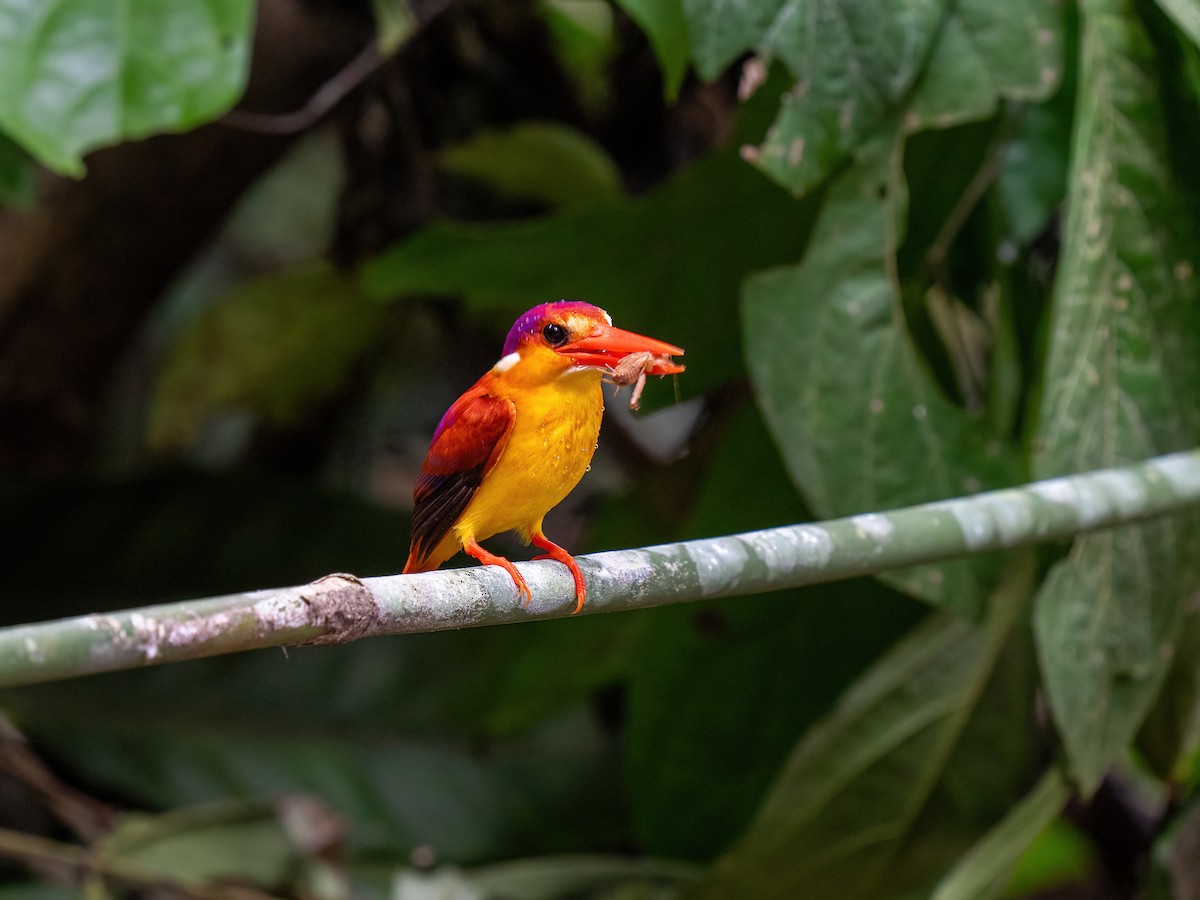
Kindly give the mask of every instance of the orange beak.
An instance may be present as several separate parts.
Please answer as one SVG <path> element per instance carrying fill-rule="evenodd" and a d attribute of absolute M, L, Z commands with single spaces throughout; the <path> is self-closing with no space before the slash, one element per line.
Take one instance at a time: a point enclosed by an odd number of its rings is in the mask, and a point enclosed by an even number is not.
<path fill-rule="evenodd" d="M 684 366 L 675 363 L 667 357 L 684 355 L 683 349 L 652 338 L 606 325 L 602 324 L 596 326 L 590 335 L 571 342 L 562 347 L 557 351 L 571 358 L 577 366 L 612 368 L 623 358 L 633 353 L 643 352 L 662 358 L 646 369 L 646 374 L 655 375 L 673 374 L 684 371 Z"/>

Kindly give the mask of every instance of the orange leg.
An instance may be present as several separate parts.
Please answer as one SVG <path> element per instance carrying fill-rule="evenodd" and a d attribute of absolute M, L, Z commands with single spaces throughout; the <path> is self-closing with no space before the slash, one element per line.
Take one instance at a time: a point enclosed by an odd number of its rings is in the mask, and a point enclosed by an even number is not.
<path fill-rule="evenodd" d="M 578 613 L 583 607 L 586 596 L 586 585 L 581 569 L 571 555 L 564 549 L 552 542 L 542 534 L 539 528 L 531 533 L 531 542 L 546 553 L 536 556 L 534 560 L 550 559 L 563 563 L 570 570 L 574 580 L 577 605 L 573 614 Z"/>
<path fill-rule="evenodd" d="M 501 556 L 493 554 L 486 550 L 472 538 L 464 543 L 463 549 L 466 553 L 475 558 L 484 565 L 496 565 L 505 569 L 513 580 L 516 586 L 519 598 L 523 600 L 524 604 L 528 605 L 531 599 L 531 593 L 524 578 L 515 567 L 511 561 Z"/>

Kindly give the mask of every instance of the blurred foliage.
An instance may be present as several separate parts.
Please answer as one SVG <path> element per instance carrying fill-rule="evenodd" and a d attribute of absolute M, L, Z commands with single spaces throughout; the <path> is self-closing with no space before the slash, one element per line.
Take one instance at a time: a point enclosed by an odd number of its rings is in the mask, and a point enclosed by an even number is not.
<path fill-rule="evenodd" d="M 177 5 L 132 4 L 114 7 L 77 0 L 59 0 L 45 5 L 9 1 L 0 6 L 0 128 L 48 166 L 73 175 L 83 175 L 82 155 L 93 148 L 165 130 L 184 129 L 206 121 L 230 108 L 244 89 L 249 62 L 250 29 L 254 10 L 252 0 L 213 0 Z"/>
<path fill-rule="evenodd" d="M 313 579 L 328 572 L 391 573 L 404 561 L 411 486 L 440 411 L 494 362 L 509 322 L 534 302 L 570 296 L 603 305 L 620 325 L 685 346 L 688 371 L 677 381 L 650 384 L 639 417 L 614 399 L 591 475 L 547 525 L 573 552 L 732 532 L 969 494 L 1043 476 L 1113 465 L 1200 443 L 1200 303 L 1195 272 L 1200 186 L 1191 164 L 1200 117 L 1200 14 L 1186 1 L 797 0 L 557 0 L 443 5 L 431 23 L 412 5 L 376 0 L 378 65 L 322 125 L 255 187 L 113 356 L 113 381 L 87 467 L 54 475 L 2 472 L 3 624 Z M 45 767 L 0 763 L 0 862 L 0 900 L 161 887 L 195 896 L 524 898 L 811 897 L 962 900 L 1009 896 L 1196 897 L 1200 738 L 1196 523 L 1181 517 L 1080 538 L 1072 546 L 975 558 L 811 590 L 644 612 L 225 658 L 4 692 L 0 704 Z M 35 165 L 78 176 L 92 148 L 209 122 L 234 104 L 246 81 L 253 9 L 243 0 L 180 5 L 0 2 L 0 203 L 37 211 L 54 179 Z M 45 840 L 33 862 L 19 838 Z"/>

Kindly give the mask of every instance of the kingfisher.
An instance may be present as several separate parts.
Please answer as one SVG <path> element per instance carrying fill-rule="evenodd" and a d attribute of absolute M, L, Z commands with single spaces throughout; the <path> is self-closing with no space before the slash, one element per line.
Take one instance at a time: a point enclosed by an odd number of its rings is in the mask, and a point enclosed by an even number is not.
<path fill-rule="evenodd" d="M 622 360 L 636 353 L 644 374 L 665 375 L 685 370 L 671 359 L 685 351 L 661 341 L 616 328 L 607 312 L 586 302 L 565 300 L 537 305 L 518 318 L 507 335 L 500 360 L 447 410 L 436 429 L 414 490 L 411 547 L 403 573 L 431 572 L 461 549 L 484 565 L 499 565 L 509 574 L 526 606 L 532 597 L 526 582 L 512 562 L 483 548 L 478 541 L 509 530 L 544 552 L 534 559 L 553 559 L 566 565 L 574 578 L 577 614 L 585 603 L 586 585 L 580 567 L 568 552 L 548 539 L 543 532 L 543 517 L 567 496 L 588 469 L 597 444 L 604 405 L 601 383 Z"/>

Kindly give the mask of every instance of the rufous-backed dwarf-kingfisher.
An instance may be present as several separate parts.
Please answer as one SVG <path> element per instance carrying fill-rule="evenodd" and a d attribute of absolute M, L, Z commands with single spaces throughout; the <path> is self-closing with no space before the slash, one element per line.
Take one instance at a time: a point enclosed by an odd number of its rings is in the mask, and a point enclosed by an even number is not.
<path fill-rule="evenodd" d="M 460 549 L 486 565 L 503 566 L 515 583 L 518 594 L 528 604 L 531 594 L 523 577 L 508 559 L 488 552 L 478 542 L 502 531 L 513 531 L 545 552 L 535 559 L 554 559 L 566 565 L 573 575 L 578 612 L 584 604 L 587 588 L 580 568 L 570 554 L 543 534 L 543 517 L 569 494 L 589 467 L 597 442 L 603 411 L 602 377 L 633 352 L 647 354 L 646 374 L 673 374 L 684 370 L 668 357 L 685 353 L 679 347 L 613 327 L 609 314 L 594 305 L 573 300 L 538 305 L 519 317 L 508 334 L 500 361 L 450 407 L 439 422 L 414 490 L 411 548 L 404 573 L 434 570 Z"/>

